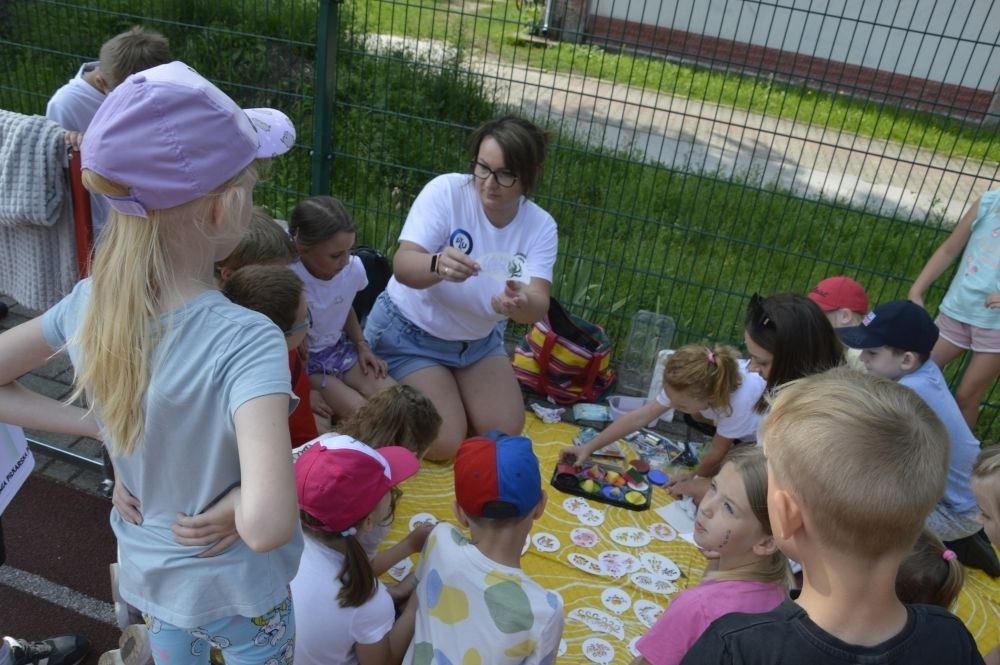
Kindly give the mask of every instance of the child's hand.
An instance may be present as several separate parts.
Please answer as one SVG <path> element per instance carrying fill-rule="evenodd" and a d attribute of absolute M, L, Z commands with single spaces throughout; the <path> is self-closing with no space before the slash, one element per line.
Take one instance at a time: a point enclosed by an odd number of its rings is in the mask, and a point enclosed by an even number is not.
<path fill-rule="evenodd" d="M 433 522 L 422 522 L 417 524 L 414 528 L 405 538 L 410 551 L 415 554 L 422 551 L 427 538 L 435 525 Z"/>
<path fill-rule="evenodd" d="M 368 375 L 370 370 L 376 378 L 385 378 L 387 375 L 387 364 L 372 351 L 367 342 L 363 342 L 357 345 L 358 355 L 358 363 L 362 370 L 363 374 Z"/>
<path fill-rule="evenodd" d="M 178 544 L 196 546 L 208 545 L 209 547 L 200 553 L 198 557 L 211 557 L 223 552 L 239 539 L 235 523 L 235 507 L 240 495 L 240 487 L 235 487 L 213 505 L 198 515 L 188 516 L 178 513 L 176 522 L 171 528 Z"/>
<path fill-rule="evenodd" d="M 693 478 L 693 474 L 689 472 L 683 472 L 673 475 L 665 487 L 673 498 L 679 499 L 685 496 L 685 490 L 689 481 Z"/>
<path fill-rule="evenodd" d="M 501 315 L 508 317 L 512 316 L 514 312 L 527 303 L 528 299 L 526 294 L 524 293 L 525 285 L 521 282 L 514 280 L 507 280 L 503 294 L 491 297 L 491 304 L 495 312 Z"/>
<path fill-rule="evenodd" d="M 991 309 L 1000 308 L 1000 292 L 996 292 L 988 295 L 985 301 L 985 306 Z"/>
<path fill-rule="evenodd" d="M 142 525 L 143 519 L 140 510 L 140 503 L 137 498 L 132 495 L 124 485 L 115 478 L 112 494 L 112 502 L 121 517 L 126 521 L 135 525 Z"/>
<path fill-rule="evenodd" d="M 385 586 L 395 605 L 398 605 L 408 599 L 412 594 L 416 587 L 416 579 L 412 571 L 402 579 L 399 583 Z"/>
<path fill-rule="evenodd" d="M 589 459 L 590 454 L 580 446 L 573 445 L 565 448 L 560 452 L 560 463 L 565 464 L 569 464 L 575 466 L 581 466 Z"/>

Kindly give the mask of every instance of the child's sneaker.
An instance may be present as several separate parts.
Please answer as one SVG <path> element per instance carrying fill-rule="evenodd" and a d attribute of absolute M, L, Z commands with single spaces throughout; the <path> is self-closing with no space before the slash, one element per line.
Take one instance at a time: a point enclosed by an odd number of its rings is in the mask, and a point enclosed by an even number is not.
<path fill-rule="evenodd" d="M 151 649 L 148 637 L 148 630 L 144 624 L 136 624 L 127 627 L 119 641 L 120 648 L 104 653 L 100 658 L 98 665 L 147 665 L 153 662 L 151 653 Z"/>
<path fill-rule="evenodd" d="M 64 635 L 34 642 L 8 637 L 2 638 L 10 647 L 12 654 L 12 661 L 14 665 L 76 665 L 84 659 L 89 651 L 89 643 L 87 639 L 78 635 Z"/>

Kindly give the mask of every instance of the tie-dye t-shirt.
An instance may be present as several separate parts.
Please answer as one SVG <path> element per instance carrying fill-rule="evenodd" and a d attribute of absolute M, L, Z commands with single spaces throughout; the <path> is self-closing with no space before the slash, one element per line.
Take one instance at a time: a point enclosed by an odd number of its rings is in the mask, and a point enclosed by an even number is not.
<path fill-rule="evenodd" d="M 429 535 L 416 573 L 418 604 L 414 637 L 403 661 L 408 665 L 554 664 L 563 628 L 563 601 L 557 593 L 545 590 L 519 569 L 498 564 L 485 556 L 454 525 L 439 523 Z"/>

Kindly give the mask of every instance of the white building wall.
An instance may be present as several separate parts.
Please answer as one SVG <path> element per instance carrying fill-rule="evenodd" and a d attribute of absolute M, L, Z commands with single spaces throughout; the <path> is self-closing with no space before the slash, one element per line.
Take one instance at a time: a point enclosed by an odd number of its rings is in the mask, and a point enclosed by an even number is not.
<path fill-rule="evenodd" d="M 989 0 L 774 0 L 765 3 L 754 0 L 591 0 L 591 14 L 622 20 L 653 25 L 773 48 L 944 83 L 991 91 L 997 90 L 1000 77 L 1000 2 Z"/>

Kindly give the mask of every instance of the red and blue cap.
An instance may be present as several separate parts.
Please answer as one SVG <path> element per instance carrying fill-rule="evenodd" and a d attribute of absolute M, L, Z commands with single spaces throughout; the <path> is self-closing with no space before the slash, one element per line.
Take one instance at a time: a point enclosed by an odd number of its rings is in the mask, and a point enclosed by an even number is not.
<path fill-rule="evenodd" d="M 455 496 L 458 504 L 466 514 L 473 517 L 500 518 L 522 517 L 532 512 L 542 497 L 540 466 L 529 437 L 492 433 L 468 439 L 460 446 L 455 459 L 454 468 Z"/>

